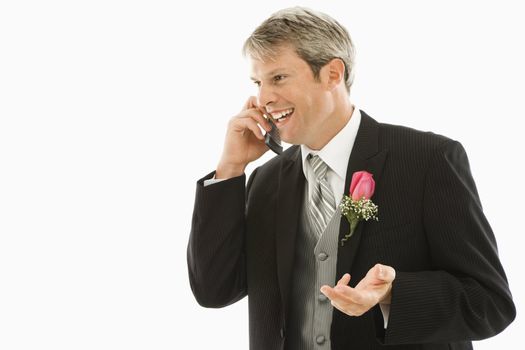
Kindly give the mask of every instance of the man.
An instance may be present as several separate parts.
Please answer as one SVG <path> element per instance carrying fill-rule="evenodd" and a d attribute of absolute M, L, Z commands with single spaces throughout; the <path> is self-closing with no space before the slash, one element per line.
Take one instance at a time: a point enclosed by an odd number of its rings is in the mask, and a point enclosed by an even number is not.
<path fill-rule="evenodd" d="M 258 96 L 249 98 L 242 111 L 229 122 L 222 156 L 215 171 L 198 181 L 195 205 L 188 249 L 188 264 L 191 287 L 198 302 L 204 307 L 224 307 L 249 295 L 250 349 L 472 349 L 471 341 L 492 336 L 502 331 L 515 318 L 515 309 L 504 271 L 499 260 L 494 236 L 484 216 L 465 152 L 459 143 L 440 135 L 379 123 L 353 105 L 348 98 L 353 79 L 354 49 L 347 31 L 329 16 L 302 8 L 281 10 L 262 23 L 246 41 L 244 51 L 251 64 L 253 81 L 258 87 Z M 371 200 L 378 206 L 377 220 L 360 221 L 352 235 L 346 240 L 350 227 L 338 204 L 349 188 L 352 177 L 366 171 L 376 182 Z M 246 186 L 244 171 L 247 165 L 268 151 L 261 128 L 269 132 L 271 128 L 268 118 L 273 120 L 283 140 L 294 145 L 254 171 Z"/>

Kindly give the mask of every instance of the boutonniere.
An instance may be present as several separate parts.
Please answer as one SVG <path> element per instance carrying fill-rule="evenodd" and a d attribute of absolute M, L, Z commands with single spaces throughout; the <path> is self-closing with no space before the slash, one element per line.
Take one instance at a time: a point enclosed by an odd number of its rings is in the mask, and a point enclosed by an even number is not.
<path fill-rule="evenodd" d="M 358 171 L 353 174 L 350 187 L 349 195 L 344 195 L 340 204 L 341 214 L 346 217 L 350 225 L 350 232 L 341 239 L 341 247 L 352 236 L 359 222 L 363 219 L 367 221 L 371 219 L 378 221 L 377 212 L 378 214 L 378 206 L 371 201 L 371 198 L 374 193 L 375 187 L 375 182 L 372 177 L 373 175 L 365 171 Z"/>

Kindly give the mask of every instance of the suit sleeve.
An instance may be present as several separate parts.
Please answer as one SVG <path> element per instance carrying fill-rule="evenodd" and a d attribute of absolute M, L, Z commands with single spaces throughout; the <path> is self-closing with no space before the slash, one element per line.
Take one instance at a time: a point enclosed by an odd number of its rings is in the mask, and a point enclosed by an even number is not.
<path fill-rule="evenodd" d="M 204 187 L 204 181 L 214 177 L 214 171 L 197 182 L 196 194 L 191 227 L 187 251 L 187 259 L 190 285 L 197 302 L 203 307 L 222 307 L 233 303 L 243 298 L 246 294 L 245 260 L 244 253 L 244 239 L 245 175 L 226 180 Z"/>
<path fill-rule="evenodd" d="M 466 153 L 460 143 L 453 141 L 448 141 L 437 149 L 430 164 L 426 177 L 423 204 L 423 217 L 425 233 L 431 253 L 432 269 L 428 271 L 397 272 L 392 291 L 392 299 L 388 327 L 380 337 L 385 344 L 437 343 L 483 339 L 499 333 L 510 324 L 515 317 L 515 308 L 504 271 L 499 259 L 494 235 L 482 211 L 482 207 L 470 169 Z"/>

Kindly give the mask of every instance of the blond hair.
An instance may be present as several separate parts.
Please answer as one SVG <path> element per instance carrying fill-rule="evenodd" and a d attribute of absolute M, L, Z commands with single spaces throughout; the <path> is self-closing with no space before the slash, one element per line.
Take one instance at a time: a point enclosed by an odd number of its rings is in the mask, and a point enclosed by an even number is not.
<path fill-rule="evenodd" d="M 261 60 L 275 57 L 278 53 L 278 49 L 289 44 L 294 48 L 297 55 L 307 62 L 311 69 L 315 78 L 318 79 L 321 68 L 334 58 L 340 58 L 345 64 L 345 86 L 349 93 L 354 79 L 355 49 L 347 30 L 334 19 L 326 14 L 302 7 L 293 7 L 278 11 L 272 15 L 261 24 L 255 30 L 245 42 L 243 48 L 243 54 Z"/>

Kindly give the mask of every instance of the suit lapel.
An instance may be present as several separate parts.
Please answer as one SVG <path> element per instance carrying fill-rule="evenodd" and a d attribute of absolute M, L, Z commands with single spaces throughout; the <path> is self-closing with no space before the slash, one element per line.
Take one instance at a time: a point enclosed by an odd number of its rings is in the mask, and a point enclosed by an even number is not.
<path fill-rule="evenodd" d="M 377 122 L 366 114 L 365 112 L 361 111 L 361 121 L 348 164 L 345 182 L 344 193 L 347 195 L 353 173 L 357 171 L 365 170 L 371 173 L 376 183 L 380 180 L 384 162 L 386 160 L 387 150 L 379 150 L 378 140 L 379 134 L 379 126 Z M 354 259 L 357 253 L 361 237 L 367 226 L 366 221 L 361 221 L 358 225 L 352 237 L 342 247 L 340 244 L 341 239 L 349 232 L 349 224 L 346 218 L 341 216 L 338 253 L 336 275 L 336 281 L 340 279 L 344 273 L 350 273 Z"/>
<path fill-rule="evenodd" d="M 278 178 L 280 182 L 279 187 L 276 206 L 276 248 L 278 277 L 283 309 L 286 314 L 288 308 L 288 301 L 291 284 L 293 263 L 295 254 L 295 240 L 297 235 L 301 205 L 303 201 L 305 186 L 305 177 L 302 169 L 300 148 L 296 146 L 296 150 L 289 154 L 283 161 Z"/>

